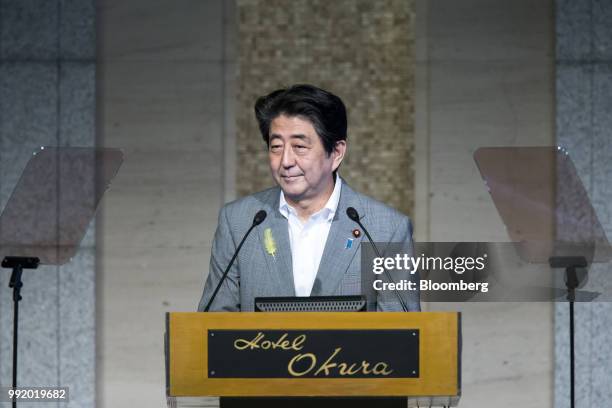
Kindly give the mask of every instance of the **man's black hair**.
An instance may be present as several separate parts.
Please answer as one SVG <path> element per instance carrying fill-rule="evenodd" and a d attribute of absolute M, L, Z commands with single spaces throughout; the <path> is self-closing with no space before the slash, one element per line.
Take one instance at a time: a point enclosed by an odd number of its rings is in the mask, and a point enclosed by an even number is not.
<path fill-rule="evenodd" d="M 258 98 L 255 104 L 255 113 L 263 139 L 269 147 L 269 134 L 271 122 L 279 116 L 284 115 L 291 117 L 296 116 L 303 118 L 311 122 L 315 130 L 320 137 L 325 150 L 328 155 L 332 153 L 337 142 L 347 138 L 347 118 L 345 105 L 339 97 L 329 92 L 314 86 L 305 84 L 291 86 L 286 89 L 279 89 L 265 96 Z"/>

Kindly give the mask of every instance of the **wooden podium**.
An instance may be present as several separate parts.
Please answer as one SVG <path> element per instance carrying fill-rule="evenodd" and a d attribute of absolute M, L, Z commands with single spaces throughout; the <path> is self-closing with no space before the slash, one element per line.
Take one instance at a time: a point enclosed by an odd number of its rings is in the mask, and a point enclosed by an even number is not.
<path fill-rule="evenodd" d="M 460 398 L 461 330 L 460 312 L 363 313 L 225 313 L 168 313 L 166 317 L 166 375 L 167 399 L 169 407 L 196 406 L 207 397 L 352 397 L 408 397 L 408 406 L 456 406 Z"/>

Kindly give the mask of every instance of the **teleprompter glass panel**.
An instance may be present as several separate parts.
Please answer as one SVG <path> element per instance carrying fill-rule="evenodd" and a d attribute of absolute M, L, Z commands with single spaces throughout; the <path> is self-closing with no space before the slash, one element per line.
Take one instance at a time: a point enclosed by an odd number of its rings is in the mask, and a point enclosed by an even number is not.
<path fill-rule="evenodd" d="M 0 259 L 6 256 L 38 257 L 41 264 L 62 265 L 73 257 L 85 233 L 99 202 L 122 163 L 123 155 L 120 150 L 107 148 L 65 147 L 43 147 L 35 152 L 27 164 L 0 217 Z"/>

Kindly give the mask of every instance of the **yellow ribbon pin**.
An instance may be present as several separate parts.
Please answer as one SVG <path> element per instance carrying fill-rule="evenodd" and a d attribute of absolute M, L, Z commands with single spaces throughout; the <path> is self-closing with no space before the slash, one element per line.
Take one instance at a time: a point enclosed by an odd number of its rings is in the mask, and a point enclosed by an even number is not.
<path fill-rule="evenodd" d="M 270 228 L 268 228 L 264 230 L 264 245 L 267 253 L 275 258 L 275 254 L 277 249 L 275 241 L 273 237 L 272 232 Z"/>

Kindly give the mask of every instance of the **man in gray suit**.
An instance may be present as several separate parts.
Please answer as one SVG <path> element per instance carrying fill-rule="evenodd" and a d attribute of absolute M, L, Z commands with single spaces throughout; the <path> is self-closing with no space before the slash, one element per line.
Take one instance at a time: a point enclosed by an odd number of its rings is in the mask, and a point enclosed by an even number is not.
<path fill-rule="evenodd" d="M 403 308 L 396 294 L 375 293 L 370 285 L 362 285 L 360 247 L 365 235 L 356 222 L 347 216 L 347 208 L 356 208 L 361 222 L 376 241 L 382 243 L 402 243 L 405 252 L 412 252 L 412 227 L 409 218 L 395 210 L 353 190 L 338 176 L 337 171 L 345 155 L 347 147 L 347 128 L 346 109 L 340 98 L 324 90 L 308 85 L 297 85 L 290 88 L 278 90 L 256 100 L 255 111 L 262 136 L 268 147 L 270 169 L 277 186 L 227 204 L 221 210 L 212 248 L 209 273 L 198 309 L 204 310 L 243 236 L 253 224 L 254 214 L 263 209 L 267 214 L 265 220 L 255 227 L 246 241 L 209 309 L 217 311 L 253 311 L 255 297 L 289 296 L 368 295 L 368 310 L 399 311 Z M 398 292 L 409 311 L 420 311 L 418 290 Z M 393 274 L 394 280 L 418 278 L 406 271 Z"/>

